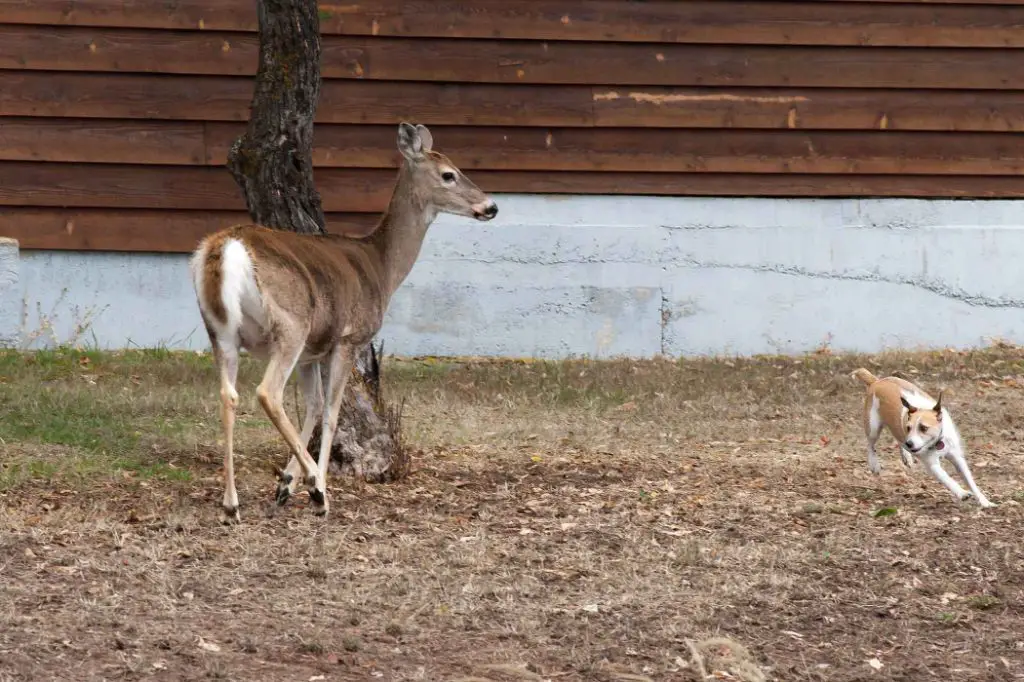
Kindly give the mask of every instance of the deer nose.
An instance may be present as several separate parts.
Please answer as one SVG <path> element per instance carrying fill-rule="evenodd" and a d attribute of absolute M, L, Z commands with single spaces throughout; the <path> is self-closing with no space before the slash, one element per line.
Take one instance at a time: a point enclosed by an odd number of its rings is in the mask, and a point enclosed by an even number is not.
<path fill-rule="evenodd" d="M 484 205 L 475 205 L 473 208 L 475 217 L 480 220 L 489 220 L 493 218 L 497 215 L 498 211 L 496 204 L 492 200 L 488 200 Z"/>

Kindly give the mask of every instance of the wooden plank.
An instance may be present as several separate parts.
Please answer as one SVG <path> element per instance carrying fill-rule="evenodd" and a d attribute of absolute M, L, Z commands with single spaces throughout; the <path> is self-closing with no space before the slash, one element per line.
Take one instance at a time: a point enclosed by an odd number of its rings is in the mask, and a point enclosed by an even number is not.
<path fill-rule="evenodd" d="M 955 6 L 935 7 L 909 4 L 882 9 L 868 5 L 846 3 L 751 1 L 673 1 L 573 0 L 482 0 L 456 2 L 429 0 L 399 3 L 384 0 L 357 3 L 320 2 L 323 33 L 400 37 L 493 38 L 516 39 L 748 45 L 752 44 L 951 47 L 1007 47 L 1024 45 L 1024 8 Z"/>
<path fill-rule="evenodd" d="M 109 120 L 60 118 L 5 118 L 0 125 L 0 161 L 28 161 L 200 165 L 206 163 L 206 148 L 203 124 L 196 122 Z"/>
<path fill-rule="evenodd" d="M 0 71 L 0 116 L 55 116 L 230 121 L 247 121 L 253 86 L 251 77 L 184 76 Z M 396 123 L 405 119 L 430 124 L 507 125 L 589 125 L 592 120 L 592 90 L 585 86 L 514 86 L 483 84 L 399 83 L 378 81 L 330 80 L 323 82 L 316 119 L 318 123 Z"/>
<path fill-rule="evenodd" d="M 463 169 L 502 170 L 659 172 L 880 174 L 893 173 L 958 175 L 1010 175 L 1024 172 L 1024 147 L 1016 136 L 990 133 L 948 133 L 759 131 L 717 130 L 711 135 L 705 130 L 557 128 L 485 128 L 434 126 L 435 145 Z M 319 126 L 314 132 L 314 164 L 320 167 L 352 167 L 395 168 L 399 161 L 393 126 Z M 209 161 L 214 164 L 225 164 L 229 147 L 244 128 L 237 124 L 212 124 L 208 127 Z"/>
<path fill-rule="evenodd" d="M 1024 173 L 1024 148 L 1015 136 L 990 133 L 961 133 L 719 130 L 710 135 L 704 130 L 589 128 L 529 128 L 434 126 L 433 132 L 439 148 L 465 170 L 514 170 L 656 172 L 882 174 L 893 173 L 953 175 L 1005 175 Z M 225 165 L 230 146 L 244 130 L 244 124 L 118 121 L 89 119 L 9 118 L 0 127 L 0 161 L 31 161 L 163 165 Z M 314 164 L 319 168 L 396 168 L 400 160 L 396 147 L 396 128 L 390 125 L 322 125 L 315 128 Z"/>
<path fill-rule="evenodd" d="M 1024 197 L 1024 176 L 822 175 L 796 174 L 667 173 L 475 171 L 471 177 L 488 192 L 503 193 L 717 196 L 829 196 Z M 226 171 L 218 168 L 0 162 L 0 206 L 64 208 L 138 208 L 242 211 L 239 191 Z M 385 209 L 394 181 L 394 171 L 377 169 L 321 169 L 315 176 L 327 212 L 371 213 Z"/>
<path fill-rule="evenodd" d="M 870 4 L 846 2 L 785 2 L 648 0 L 640 3 L 621 0 L 490 0 L 461 1 L 429 0 L 399 3 L 388 0 L 374 0 L 357 3 L 321 2 L 321 31 L 325 34 L 424 37 L 687 43 L 995 47 L 1024 47 L 1024 8 L 1011 6 L 987 7 L 955 0 L 940 4 L 905 2 L 882 8 Z M 239 31 L 256 31 L 255 5 L 248 0 L 177 0 L 173 3 L 114 0 L 93 0 L 72 4 L 64 0 L 8 0 L 0 5 L 5 23 L 19 24 Z"/>
<path fill-rule="evenodd" d="M 1024 93 L 1011 91 L 978 93 L 969 91 L 845 89 L 815 90 L 808 89 L 724 88 L 609 88 L 597 87 L 593 89 L 595 126 L 630 126 L 716 128 L 784 128 L 807 129 L 935 131 L 1024 131 Z"/>
<path fill-rule="evenodd" d="M 226 169 L 213 167 L 199 167 L 13 162 L 0 162 L 0 206 L 135 208 L 241 211 L 245 208 L 239 189 Z M 322 196 L 325 212 L 371 212 L 384 210 L 396 176 L 393 170 L 369 169 L 324 169 L 316 173 L 316 182 Z"/>
<path fill-rule="evenodd" d="M 662 86 L 833 87 L 840 76 L 844 88 L 1024 89 L 1024 74 L 1017 49 L 873 48 L 623 44 L 619 43 L 375 38 L 343 36 L 323 39 L 323 74 L 325 78 L 447 82 Z M 234 33 L 0 26 L 0 68 L 13 69 L 166 73 L 174 74 L 247 75 L 255 73 L 258 48 L 256 36 Z"/>
<path fill-rule="evenodd" d="M 570 126 L 706 128 L 779 128 L 868 130 L 883 128 L 891 130 L 1024 131 L 1024 92 L 1012 91 L 977 93 L 969 91 L 921 91 L 826 89 L 668 88 L 591 88 L 586 86 L 462 85 L 333 80 L 323 83 L 317 123 L 395 124 L 405 119 L 432 125 Z M 24 72 L 0 71 L 0 116 L 18 116 L 239 121 L 247 119 L 252 83 L 250 78 Z"/>
<path fill-rule="evenodd" d="M 37 250 L 138 251 L 180 253 L 191 251 L 205 235 L 232 225 L 252 222 L 246 212 L 119 209 L 76 209 L 17 207 L 6 207 L 0 214 L 0 236 L 18 238 L 21 250 Z M 329 231 L 336 234 L 367 235 L 376 224 L 377 214 L 359 213 L 328 213 L 326 217 Z"/>
<path fill-rule="evenodd" d="M 476 172 L 473 177 L 490 192 L 513 192 L 551 194 L 652 195 L 685 196 L 818 197 L 930 197 L 1024 198 L 1024 177 L 1018 176 L 820 175 L 792 174 L 720 174 L 681 173 L 671 174 L 654 173 L 636 174 L 608 172 L 580 173 Z"/>

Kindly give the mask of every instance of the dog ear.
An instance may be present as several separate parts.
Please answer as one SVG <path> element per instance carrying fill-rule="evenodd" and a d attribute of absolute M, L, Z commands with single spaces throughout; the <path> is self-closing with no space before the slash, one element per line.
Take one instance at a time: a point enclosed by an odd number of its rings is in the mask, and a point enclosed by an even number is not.
<path fill-rule="evenodd" d="M 906 400 L 905 396 L 901 395 L 901 402 L 908 412 L 912 414 L 918 409 L 913 406 Z"/>
<path fill-rule="evenodd" d="M 937 415 L 938 419 L 942 418 L 941 406 L 943 394 L 942 389 L 939 392 L 938 398 L 935 405 L 933 409 Z"/>

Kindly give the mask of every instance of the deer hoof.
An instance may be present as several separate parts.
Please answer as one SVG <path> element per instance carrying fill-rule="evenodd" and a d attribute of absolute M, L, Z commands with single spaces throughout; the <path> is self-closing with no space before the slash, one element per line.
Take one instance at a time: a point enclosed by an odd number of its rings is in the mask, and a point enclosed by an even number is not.
<path fill-rule="evenodd" d="M 223 525 L 230 525 L 239 524 L 241 521 L 238 506 L 224 506 L 222 510 L 221 521 Z"/>
<path fill-rule="evenodd" d="M 328 508 L 325 491 L 321 491 L 311 487 L 309 491 L 311 502 L 311 507 L 315 515 L 322 517 L 327 515 Z"/>

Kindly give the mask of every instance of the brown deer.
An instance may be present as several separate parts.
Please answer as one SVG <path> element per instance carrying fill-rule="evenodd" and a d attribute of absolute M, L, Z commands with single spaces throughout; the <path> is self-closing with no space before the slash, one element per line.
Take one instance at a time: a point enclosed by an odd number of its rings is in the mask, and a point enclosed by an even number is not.
<path fill-rule="evenodd" d="M 308 488 L 314 513 L 327 514 L 326 471 L 345 387 L 357 353 L 378 332 L 391 297 L 413 267 L 428 229 L 440 211 L 488 222 L 499 212 L 495 203 L 443 155 L 432 150 L 432 135 L 426 127 L 402 122 L 398 129 L 398 148 L 403 157 L 389 206 L 370 236 L 359 238 L 330 235 L 304 235 L 252 225 L 231 227 L 203 238 L 190 260 L 192 280 L 219 374 L 224 440 L 225 493 L 222 502 L 225 523 L 240 521 L 233 466 L 233 428 L 238 397 L 235 385 L 241 348 L 269 361 L 257 391 L 258 400 L 294 454 L 279 479 L 276 502 L 283 505 L 295 491 L 301 473 Z M 284 387 L 295 367 L 307 410 L 301 432 L 297 431 L 283 409 Z M 305 449 L 319 416 L 323 432 L 318 462 Z"/>

